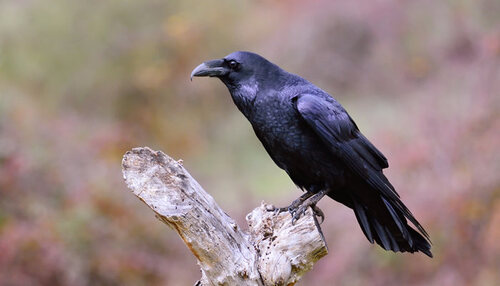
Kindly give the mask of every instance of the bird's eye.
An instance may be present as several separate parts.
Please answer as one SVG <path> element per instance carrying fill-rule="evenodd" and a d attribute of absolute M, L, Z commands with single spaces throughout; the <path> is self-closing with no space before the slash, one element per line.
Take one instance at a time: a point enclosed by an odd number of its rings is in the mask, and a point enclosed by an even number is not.
<path fill-rule="evenodd" d="M 230 60 L 232 61 L 228 61 L 230 62 L 228 63 L 230 68 L 233 69 L 233 70 L 238 68 L 239 64 L 239 63 L 234 60 Z"/>

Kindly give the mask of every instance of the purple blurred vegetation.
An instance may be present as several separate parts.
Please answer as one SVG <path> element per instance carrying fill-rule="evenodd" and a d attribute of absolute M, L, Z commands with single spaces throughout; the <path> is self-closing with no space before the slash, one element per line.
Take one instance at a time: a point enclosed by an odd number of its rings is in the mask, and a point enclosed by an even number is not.
<path fill-rule="evenodd" d="M 0 1 L 0 285 L 192 285 L 200 275 L 196 260 L 175 233 L 154 218 L 153 213 L 127 190 L 122 179 L 120 163 L 123 153 L 135 146 L 148 146 L 184 160 L 184 165 L 233 218 L 244 224 L 244 216 L 263 200 L 282 206 L 301 194 L 286 175 L 271 162 L 242 115 L 237 111 L 223 85 L 213 80 L 199 79 L 189 82 L 189 72 L 202 61 L 223 56 L 235 50 L 250 50 L 261 54 L 287 70 L 303 76 L 335 96 L 345 106 L 367 137 L 388 157 L 391 166 L 386 172 L 405 202 L 428 231 L 433 242 L 434 260 L 421 255 L 389 253 L 367 243 L 351 211 L 330 199 L 319 203 L 327 217 L 322 226 L 330 251 L 303 280 L 299 285 L 500 285 L 500 27 L 500 0 L 420 1 L 180 1 L 134 1 L 130 0 L 50 1 Z"/>

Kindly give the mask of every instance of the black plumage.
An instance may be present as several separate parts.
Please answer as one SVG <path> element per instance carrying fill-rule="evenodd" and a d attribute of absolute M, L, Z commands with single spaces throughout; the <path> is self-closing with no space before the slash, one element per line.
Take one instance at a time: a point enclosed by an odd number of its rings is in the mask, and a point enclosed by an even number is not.
<path fill-rule="evenodd" d="M 388 165 L 386 157 L 365 137 L 361 133 L 353 120 L 341 105 L 327 93 L 299 76 L 287 72 L 257 54 L 246 52 L 235 52 L 221 59 L 205 62 L 193 70 L 191 76 L 207 76 L 218 77 L 228 88 L 235 104 L 250 122 L 257 136 L 275 163 L 286 172 L 297 186 L 306 191 L 304 195 L 282 210 L 289 210 L 296 220 L 309 205 L 320 213 L 315 205 L 325 194 L 353 210 L 364 234 L 371 243 L 375 242 L 387 250 L 398 252 L 414 252 L 421 251 L 432 258 L 430 242 L 427 233 L 400 199 L 398 194 L 382 172 Z M 409 225 L 408 220 L 415 226 L 416 230 Z"/>

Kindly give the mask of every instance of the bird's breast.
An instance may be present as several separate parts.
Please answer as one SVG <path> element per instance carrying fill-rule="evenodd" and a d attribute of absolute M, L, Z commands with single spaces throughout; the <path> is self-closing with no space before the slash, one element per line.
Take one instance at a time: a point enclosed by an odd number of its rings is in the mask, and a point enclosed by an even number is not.
<path fill-rule="evenodd" d="M 292 101 L 278 100 L 264 100 L 255 102 L 252 115 L 249 119 L 257 136 L 271 157 L 278 166 L 286 171 L 291 176 L 294 181 L 304 181 L 303 185 L 310 184 L 324 176 L 326 172 L 330 172 L 335 170 L 334 161 L 330 153 L 318 137 L 301 117 L 298 113 L 293 105 Z"/>
<path fill-rule="evenodd" d="M 275 100 L 265 99 L 255 100 L 250 120 L 250 121 L 259 138 L 264 144 L 271 145 L 277 145 L 285 148 L 290 147 L 294 148 L 298 144 L 304 139 L 304 128 L 301 124 L 299 116 L 292 104 L 286 100 L 274 99 Z"/>

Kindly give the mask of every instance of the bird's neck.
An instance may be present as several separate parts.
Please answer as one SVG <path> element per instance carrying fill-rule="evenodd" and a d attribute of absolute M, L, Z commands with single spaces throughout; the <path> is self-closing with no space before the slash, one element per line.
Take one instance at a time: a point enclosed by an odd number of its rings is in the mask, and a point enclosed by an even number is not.
<path fill-rule="evenodd" d="M 259 90 L 258 85 L 255 81 L 250 81 L 243 84 L 236 86 L 228 86 L 233 101 L 240 111 L 248 118 L 250 118 L 253 108 L 254 102 L 257 96 L 258 90 Z"/>

